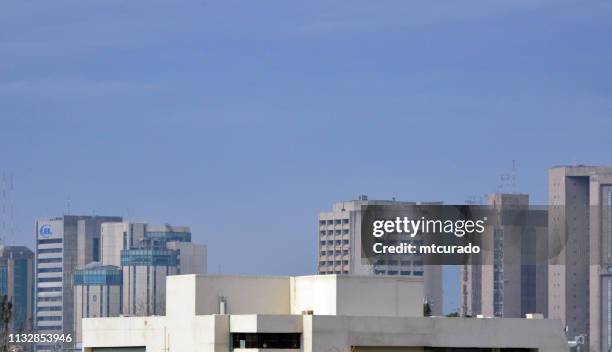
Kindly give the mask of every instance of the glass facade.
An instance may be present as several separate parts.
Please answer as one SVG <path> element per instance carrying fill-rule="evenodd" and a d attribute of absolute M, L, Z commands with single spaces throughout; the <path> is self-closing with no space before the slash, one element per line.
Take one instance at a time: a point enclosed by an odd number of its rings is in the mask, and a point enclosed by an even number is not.
<path fill-rule="evenodd" d="M 8 290 L 8 270 L 6 266 L 0 266 L 0 294 L 5 295 L 7 294 Z"/>
<path fill-rule="evenodd" d="M 82 269 L 75 271 L 73 278 L 75 285 L 122 285 L 122 271 L 118 268 L 105 268 L 100 268 Z"/>
<path fill-rule="evenodd" d="M 172 250 L 154 249 L 133 249 L 129 250 L 121 250 L 121 266 L 174 266 L 178 265 L 177 252 Z"/>
<path fill-rule="evenodd" d="M 152 239 L 159 240 L 165 242 L 175 241 L 184 242 L 191 242 L 191 232 L 168 232 L 145 232 L 144 237 L 147 239 Z"/>

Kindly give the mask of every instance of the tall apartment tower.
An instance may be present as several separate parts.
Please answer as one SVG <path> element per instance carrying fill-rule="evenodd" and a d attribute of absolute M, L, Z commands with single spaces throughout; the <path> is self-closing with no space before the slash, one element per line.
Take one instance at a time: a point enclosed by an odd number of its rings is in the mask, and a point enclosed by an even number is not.
<path fill-rule="evenodd" d="M 548 273 L 547 260 L 548 248 L 547 211 L 542 207 L 530 207 L 528 194 L 506 194 L 496 193 L 488 195 L 488 206 L 491 212 L 490 221 L 486 223 L 481 246 L 482 263 L 478 265 L 464 265 L 461 269 L 461 315 L 482 315 L 492 317 L 521 318 L 530 313 L 539 313 L 546 316 L 548 310 L 547 293 L 548 289 L 547 280 Z"/>
<path fill-rule="evenodd" d="M 549 219 L 549 318 L 560 319 L 567 327 L 567 335 L 571 340 L 576 336 L 584 335 L 591 351 L 606 352 L 612 350 L 612 167 L 576 166 L 560 166 L 549 169 Z"/>
<path fill-rule="evenodd" d="M 15 333 L 31 331 L 33 325 L 34 283 L 34 253 L 26 247 L 22 246 L 0 246 L 0 294 L 7 295 L 12 303 L 12 317 L 8 327 L 9 331 Z"/>
<path fill-rule="evenodd" d="M 400 259 L 391 259 L 386 262 L 373 265 L 362 262 L 361 253 L 361 231 L 362 207 L 370 205 L 377 205 L 394 206 L 399 208 L 414 205 L 418 203 L 389 200 L 368 200 L 366 196 L 361 196 L 356 200 L 333 203 L 332 211 L 319 213 L 318 236 L 319 241 L 318 262 L 318 274 L 356 275 L 382 275 L 416 277 L 424 277 L 425 297 L 430 304 L 433 315 L 441 315 L 443 306 L 442 279 L 442 270 L 441 266 L 423 265 L 423 258 L 418 255 L 404 256 Z M 427 203 L 431 204 L 442 204 L 440 203 Z"/>
<path fill-rule="evenodd" d="M 100 232 L 101 224 L 107 222 L 122 222 L 122 217 L 104 216 L 82 216 L 66 215 L 61 217 L 36 220 L 36 303 L 35 307 L 36 327 L 40 333 L 74 334 L 74 303 L 73 274 L 78 266 L 82 266 L 90 262 L 100 260 Z M 53 351 L 58 346 L 44 345 L 37 345 L 37 351 Z"/>

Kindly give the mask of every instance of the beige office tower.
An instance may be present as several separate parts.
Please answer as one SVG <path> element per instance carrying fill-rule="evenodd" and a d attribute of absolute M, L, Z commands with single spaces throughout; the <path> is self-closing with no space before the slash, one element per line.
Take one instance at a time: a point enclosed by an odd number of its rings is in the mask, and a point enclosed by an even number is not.
<path fill-rule="evenodd" d="M 548 306 L 547 300 L 548 250 L 547 211 L 542 207 L 530 207 L 528 194 L 506 194 L 497 193 L 488 195 L 488 205 L 491 211 L 490 219 L 486 223 L 481 245 L 481 265 L 464 265 L 461 269 L 461 315 L 475 316 L 480 314 L 490 317 L 523 318 L 530 313 L 547 314 Z"/>
<path fill-rule="evenodd" d="M 319 241 L 318 262 L 318 274 L 354 275 L 379 275 L 417 277 L 424 277 L 425 300 L 431 305 L 432 315 L 441 315 L 443 308 L 442 266 L 423 265 L 423 258 L 418 255 L 404 255 L 373 265 L 361 261 L 361 227 L 362 207 L 370 205 L 381 205 L 397 207 L 399 210 L 403 207 L 410 208 L 418 203 L 389 200 L 368 200 L 367 196 L 363 195 L 356 200 L 333 203 L 332 211 L 319 213 L 318 237 Z M 422 204 L 442 204 L 438 202 L 434 203 L 419 203 Z"/>
<path fill-rule="evenodd" d="M 567 335 L 572 340 L 577 336 L 584 335 L 591 352 L 607 352 L 612 350 L 612 167 L 574 166 L 560 166 L 549 169 L 549 254 L 550 258 L 549 275 L 549 318 L 560 319 L 567 327 Z"/>
<path fill-rule="evenodd" d="M 191 242 L 190 227 L 169 225 L 157 226 L 127 223 L 120 226 L 116 224 L 104 225 L 102 248 L 106 248 L 113 253 L 103 253 L 104 260 L 109 260 L 103 264 L 116 263 L 117 258 L 115 252 L 120 251 L 119 263 L 123 271 L 122 286 L 122 314 L 143 316 L 165 314 L 166 277 L 171 275 L 184 274 L 206 274 L 206 246 Z"/>
<path fill-rule="evenodd" d="M 76 270 L 73 275 L 74 293 L 75 337 L 77 342 L 81 341 L 82 333 L 82 318 L 103 317 L 115 317 L 121 315 L 122 294 L 121 296 L 122 273 L 120 268 L 116 266 L 104 265 L 96 263 L 92 263 Z"/>

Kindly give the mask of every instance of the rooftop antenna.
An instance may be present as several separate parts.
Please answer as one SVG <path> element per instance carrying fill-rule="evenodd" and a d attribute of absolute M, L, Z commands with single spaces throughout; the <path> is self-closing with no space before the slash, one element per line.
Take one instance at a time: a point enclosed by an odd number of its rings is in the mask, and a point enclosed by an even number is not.
<path fill-rule="evenodd" d="M 6 236 L 7 228 L 7 202 L 8 204 L 7 197 L 8 197 L 7 192 L 7 181 L 6 174 L 3 170 L 1 181 L 0 179 L 0 197 L 1 195 L 0 204 L 1 208 L 0 221 L 0 241 L 3 245 L 4 241 L 4 237 Z"/>
<path fill-rule="evenodd" d="M 70 195 L 67 196 L 66 209 L 66 215 L 70 215 L 71 209 L 71 200 Z"/>
<path fill-rule="evenodd" d="M 504 189 L 508 190 L 509 188 L 509 193 L 517 194 L 517 180 L 516 182 L 517 165 L 516 160 L 512 160 L 512 168 L 510 172 L 503 173 L 500 175 L 498 187 L 498 193 L 503 193 Z"/>

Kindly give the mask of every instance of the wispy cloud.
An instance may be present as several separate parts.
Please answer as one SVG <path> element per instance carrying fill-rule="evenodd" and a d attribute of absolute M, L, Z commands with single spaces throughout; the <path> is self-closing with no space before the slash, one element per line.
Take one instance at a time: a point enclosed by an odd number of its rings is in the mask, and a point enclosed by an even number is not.
<path fill-rule="evenodd" d="M 8 97 L 53 98 L 75 99 L 111 96 L 131 95 L 152 92 L 158 90 L 160 87 L 154 84 L 126 81 L 98 80 L 72 79 L 61 78 L 59 79 L 46 79 L 24 80 L 0 82 L 0 97 Z"/>

